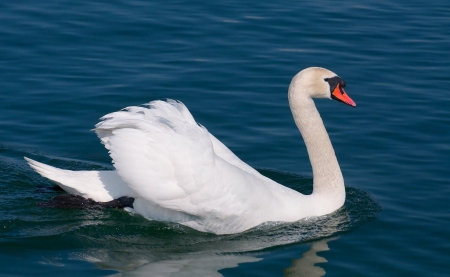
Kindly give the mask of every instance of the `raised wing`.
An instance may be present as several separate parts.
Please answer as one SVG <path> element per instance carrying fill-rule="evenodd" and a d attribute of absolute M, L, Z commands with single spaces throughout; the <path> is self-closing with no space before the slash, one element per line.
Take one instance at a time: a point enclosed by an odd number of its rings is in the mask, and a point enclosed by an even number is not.
<path fill-rule="evenodd" d="M 183 223 L 196 229 L 218 233 L 218 229 L 238 229 L 245 225 L 264 222 L 259 220 L 270 218 L 270 214 L 278 212 L 269 210 L 272 205 L 282 207 L 281 198 L 276 196 L 277 191 L 289 190 L 264 177 L 243 162 L 203 127 L 197 124 L 185 106 L 179 102 L 168 100 L 168 102 L 154 101 L 143 107 L 129 107 L 121 111 L 105 115 L 95 129 L 102 142 L 109 151 L 118 174 L 138 196 L 135 209 L 145 216 Z M 168 213 L 165 208 L 179 214 Z M 145 209 L 153 211 L 145 213 Z M 161 210 L 158 215 L 155 210 Z M 148 202 L 143 204 L 142 199 Z"/>

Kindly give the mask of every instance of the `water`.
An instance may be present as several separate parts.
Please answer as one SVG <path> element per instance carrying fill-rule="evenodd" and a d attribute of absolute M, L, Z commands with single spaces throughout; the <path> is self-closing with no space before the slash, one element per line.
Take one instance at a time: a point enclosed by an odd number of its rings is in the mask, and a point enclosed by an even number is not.
<path fill-rule="evenodd" d="M 449 86 L 450 4 L 444 1 L 351 1 L 279 2 L 264 1 L 245 3 L 230 0 L 207 4 L 178 1 L 110 1 L 65 1 L 25 1 L 0 4 L 0 208 L 0 276 L 76 275 L 95 276 L 121 275 L 126 276 L 323 276 L 448 276 L 450 260 L 448 186 L 450 105 Z M 328 217 L 288 224 L 260 226 L 242 234 L 219 236 L 200 233 L 180 225 L 148 221 L 121 211 L 59 210 L 37 207 L 34 203 L 47 200 L 58 193 L 48 189 L 52 184 L 35 174 L 24 162 L 23 155 L 71 170 L 112 169 L 109 156 L 91 129 L 102 115 L 128 106 L 165 98 L 179 99 L 187 105 L 195 118 L 246 162 L 277 181 L 300 191 L 311 190 L 312 178 L 306 150 L 288 109 L 287 90 L 290 80 L 299 70 L 310 66 L 322 66 L 334 71 L 346 80 L 348 93 L 358 105 L 356 109 L 328 100 L 316 101 L 332 141 L 346 181 L 347 201 L 343 209 Z"/>

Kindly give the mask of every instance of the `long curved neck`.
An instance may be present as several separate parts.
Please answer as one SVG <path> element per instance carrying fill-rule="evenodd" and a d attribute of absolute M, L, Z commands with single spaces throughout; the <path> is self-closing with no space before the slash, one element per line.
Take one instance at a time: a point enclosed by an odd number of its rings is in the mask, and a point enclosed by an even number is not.
<path fill-rule="evenodd" d="M 316 108 L 314 102 L 309 95 L 298 91 L 294 93 L 293 88 L 290 88 L 288 93 L 290 107 L 296 124 L 301 133 L 307 149 L 313 172 L 313 195 L 322 196 L 333 201 L 336 201 L 336 205 L 342 205 L 345 200 L 345 190 L 343 177 L 333 148 L 327 132 L 319 113 Z"/>

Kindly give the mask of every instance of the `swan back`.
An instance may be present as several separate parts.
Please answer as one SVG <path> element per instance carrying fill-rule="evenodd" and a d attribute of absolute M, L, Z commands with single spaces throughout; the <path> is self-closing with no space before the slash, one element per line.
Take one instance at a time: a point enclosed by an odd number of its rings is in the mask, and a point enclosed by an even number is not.
<path fill-rule="evenodd" d="M 197 124 L 185 106 L 179 102 L 169 100 L 168 102 L 160 101 L 153 101 L 146 107 L 129 107 L 124 110 L 106 115 L 95 130 L 112 157 L 117 173 L 138 197 L 134 200 L 134 207 L 137 212 L 148 218 L 156 220 L 175 221 L 202 231 L 218 233 L 236 233 L 268 221 L 292 221 L 314 212 L 307 206 L 299 211 L 299 206 L 307 203 L 299 198 L 306 197 L 293 190 L 283 186 L 263 176 L 239 159 L 227 148 L 210 134 L 206 128 Z"/>

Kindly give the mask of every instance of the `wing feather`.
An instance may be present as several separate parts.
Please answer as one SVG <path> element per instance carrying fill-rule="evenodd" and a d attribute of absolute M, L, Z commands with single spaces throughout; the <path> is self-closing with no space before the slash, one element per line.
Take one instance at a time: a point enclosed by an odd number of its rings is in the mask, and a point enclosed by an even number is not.
<path fill-rule="evenodd" d="M 192 227 L 198 230 L 209 231 L 216 233 L 226 233 L 235 232 L 261 223 L 278 213 L 267 207 L 274 206 L 283 206 L 278 195 L 288 194 L 288 189 L 263 176 L 242 161 L 202 126 L 197 123 L 184 105 L 180 102 L 169 100 L 167 101 L 154 101 L 143 107 L 129 107 L 121 111 L 109 114 L 103 117 L 101 122 L 96 125 L 96 133 L 109 151 L 118 174 L 138 196 L 135 209 L 143 215 L 157 219 L 168 218 L 176 213 L 172 220 Z"/>

